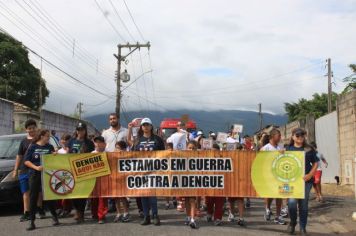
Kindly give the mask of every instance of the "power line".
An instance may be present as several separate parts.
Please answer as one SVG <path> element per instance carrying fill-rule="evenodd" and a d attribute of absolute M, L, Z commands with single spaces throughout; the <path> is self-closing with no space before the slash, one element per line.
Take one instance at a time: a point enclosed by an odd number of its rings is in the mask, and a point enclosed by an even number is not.
<path fill-rule="evenodd" d="M 67 64 L 67 62 L 68 61 L 64 61 L 57 55 L 58 53 L 51 50 L 51 48 L 57 48 L 46 40 L 45 39 L 46 37 L 41 36 L 37 31 L 30 26 L 23 20 L 19 17 L 16 18 L 14 13 L 4 5 L 0 5 L 0 7 L 6 11 L 11 16 L 22 25 L 25 29 L 29 31 L 30 33 L 25 32 L 22 28 L 15 23 L 4 14 L 0 12 L 5 18 L 19 29 L 27 36 L 31 38 L 33 40 L 39 45 L 43 48 L 48 51 L 55 57 L 64 64 Z M 47 45 L 49 45 L 49 49 L 48 49 L 40 43 L 37 41 L 40 41 Z M 76 72 L 80 73 L 81 75 L 85 77 L 89 77 L 91 76 L 85 75 L 79 71 Z M 34 39 L 31 34 L 33 34 L 37 36 L 38 40 Z M 27 11 L 26 12 L 33 18 L 32 14 Z M 69 66 L 73 68 L 73 64 L 68 64 Z M 35 17 L 34 19 L 38 21 Z M 21 5 L 19 6 L 23 8 L 24 9 Z M 47 27 L 46 30 L 48 31 Z M 88 80 L 91 82 L 93 81 Z"/>
<path fill-rule="evenodd" d="M 120 16 L 114 4 L 113 4 L 112 0 L 109 0 L 109 1 L 111 5 L 114 10 L 115 13 L 119 20 L 126 30 L 133 41 L 137 41 L 135 39 L 129 30 L 125 23 Z"/>
<path fill-rule="evenodd" d="M 32 3 L 34 7 L 34 8 L 28 3 L 25 0 L 24 2 L 29 8 L 36 16 L 37 17 L 34 16 L 28 11 L 16 0 L 15 0 L 18 5 L 38 23 L 48 32 L 59 42 L 66 48 L 70 51 L 75 51 L 74 41 L 68 37 L 62 32 L 56 26 L 53 22 L 50 22 L 50 19 L 36 6 Z M 92 63 L 92 62 L 88 61 L 86 56 L 80 51 L 78 51 L 77 57 L 84 63 L 90 67 L 94 70 L 98 69 L 97 68 L 96 61 Z M 100 71 L 104 76 L 111 77 L 104 73 Z"/>
<path fill-rule="evenodd" d="M 33 1 L 31 0 L 30 1 L 38 11 L 42 13 L 43 16 L 47 18 L 50 23 L 53 24 L 54 27 L 66 37 L 69 42 L 72 43 L 72 41 L 73 37 L 68 34 L 63 27 L 60 26 L 51 16 L 40 4 L 37 0 L 34 0 L 35 3 L 31 2 Z M 84 55 L 85 53 L 87 57 L 93 61 L 93 63 L 96 63 L 97 58 L 88 51 L 83 48 L 83 49 L 78 45 L 77 44 L 77 48 L 82 51 Z"/>
<path fill-rule="evenodd" d="M 122 41 L 126 41 L 122 35 L 121 35 L 117 29 L 110 20 L 107 15 L 107 14 L 101 7 L 97 1 L 98 0 L 94 0 L 96 4 L 96 5 L 103 15 L 106 20 L 110 25 L 112 28 Z"/>
<path fill-rule="evenodd" d="M 128 12 L 132 21 L 134 24 L 140 36 L 143 41 L 146 41 L 144 37 L 143 36 L 143 35 L 137 25 L 131 12 L 125 0 L 123 0 L 123 1 Z"/>

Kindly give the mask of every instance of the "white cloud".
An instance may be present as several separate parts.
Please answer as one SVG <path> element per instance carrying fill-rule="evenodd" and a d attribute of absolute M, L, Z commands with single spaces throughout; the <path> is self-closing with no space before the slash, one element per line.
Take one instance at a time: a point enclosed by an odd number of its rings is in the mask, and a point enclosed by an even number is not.
<path fill-rule="evenodd" d="M 152 43 L 151 56 L 153 68 L 153 84 L 149 75 L 139 80 L 137 84 L 126 90 L 124 101 L 127 109 L 140 109 L 139 103 L 152 109 L 165 107 L 171 109 L 185 108 L 198 109 L 257 109 L 257 103 L 262 102 L 265 110 L 277 113 L 283 112 L 283 103 L 295 101 L 302 97 L 310 98 L 314 92 L 327 92 L 325 73 L 322 63 L 328 57 L 332 58 L 334 74 L 337 79 L 336 91 L 341 91 L 340 79 L 350 74 L 347 65 L 355 62 L 356 40 L 356 32 L 352 29 L 356 28 L 356 1 L 281 1 L 238 1 L 228 0 L 222 1 L 202 0 L 190 1 L 186 0 L 174 1 L 154 0 L 146 1 L 132 0 L 127 2 L 145 38 Z M 99 64 L 107 76 L 96 74 L 96 59 L 91 59 L 91 67 L 80 61 L 79 54 L 72 58 L 71 45 L 64 46 L 29 16 L 13 1 L 5 4 L 40 34 L 39 39 L 35 33 L 24 28 L 25 33 L 9 22 L 0 14 L 0 25 L 23 42 L 76 77 L 110 96 L 115 94 L 114 74 L 116 69 L 116 61 L 112 54 L 117 52 L 117 44 L 121 42 L 93 1 L 48 1 L 31 0 L 30 4 L 38 1 L 43 7 L 76 41 L 77 46 L 84 48 L 99 60 Z M 82 101 L 88 114 L 113 111 L 115 106 L 114 100 L 110 100 L 99 106 L 88 106 L 104 102 L 108 99 L 83 87 L 64 80 L 65 76 L 44 65 L 44 76 L 51 91 L 46 107 L 51 110 L 72 113 L 77 103 Z M 97 0 L 123 36 L 128 40 L 130 39 L 107 0 Z M 122 1 L 114 1 L 121 16 L 136 39 L 141 40 L 126 10 Z M 142 73 L 139 53 L 135 52 L 127 67 L 132 79 Z M 141 49 L 143 71 L 149 70 L 147 50 Z M 198 72 L 215 70 L 222 69 L 229 72 L 211 75 Z M 144 99 L 147 93 L 148 98 L 161 106 L 147 105 Z M 43 48 L 38 44 L 44 39 L 54 44 Z M 314 66 L 292 73 L 287 73 L 309 65 Z M 39 67 L 39 60 L 31 56 L 32 61 Z M 138 93 L 143 98 L 139 100 L 133 93 Z M 49 46 L 54 53 L 48 53 Z M 0 12 L 8 13 L 1 7 Z"/>

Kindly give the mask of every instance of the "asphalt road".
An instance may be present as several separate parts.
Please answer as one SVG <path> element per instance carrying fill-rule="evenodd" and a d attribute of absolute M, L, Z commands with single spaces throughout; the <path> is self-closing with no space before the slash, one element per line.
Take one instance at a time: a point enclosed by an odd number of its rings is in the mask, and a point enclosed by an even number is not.
<path fill-rule="evenodd" d="M 258 236 L 281 235 L 286 235 L 285 231 L 287 226 L 276 225 L 272 222 L 265 222 L 263 218 L 263 204 L 262 200 L 252 199 L 252 207 L 246 210 L 245 219 L 247 223 L 247 227 L 241 227 L 233 223 L 227 222 L 227 216 L 223 216 L 224 224 L 221 226 L 215 226 L 211 223 L 207 223 L 205 217 L 199 218 L 197 222 L 199 227 L 197 230 L 184 225 L 185 214 L 178 212 L 174 209 L 165 210 L 163 201 L 159 201 L 159 213 L 161 220 L 161 226 L 156 226 L 152 225 L 146 226 L 142 226 L 138 223 L 142 220 L 138 217 L 134 200 L 132 203 L 133 208 L 130 213 L 133 221 L 126 223 L 113 223 L 114 215 L 113 213 L 108 214 L 106 224 L 100 225 L 95 221 L 91 219 L 90 212 L 86 211 L 86 219 L 85 223 L 79 225 L 75 224 L 73 218 L 68 218 L 60 219 L 61 225 L 56 227 L 51 226 L 51 220 L 47 212 L 48 218 L 41 220 L 36 220 L 37 230 L 27 233 L 26 228 L 29 222 L 19 222 L 20 212 L 19 207 L 10 206 L 0 207 L 0 235 L 30 235 L 44 235 L 77 236 L 91 235 L 95 236 L 102 235 L 143 235 L 147 236 L 152 235 L 200 235 L 204 236 L 213 235 L 254 235 Z M 310 215 L 308 229 L 309 235 L 337 235 L 352 235 L 356 235 L 347 231 L 342 225 L 328 221 L 327 216 L 324 216 L 325 208 L 321 206 L 314 207 Z M 330 202 L 327 206 L 329 211 L 335 203 Z M 341 227 L 341 231 L 337 231 L 339 227 Z"/>

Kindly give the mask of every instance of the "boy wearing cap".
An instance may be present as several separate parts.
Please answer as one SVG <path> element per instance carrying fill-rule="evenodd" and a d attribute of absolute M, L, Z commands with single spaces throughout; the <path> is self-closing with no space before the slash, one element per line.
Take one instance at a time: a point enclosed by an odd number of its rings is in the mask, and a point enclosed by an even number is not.
<path fill-rule="evenodd" d="M 92 216 L 94 219 L 98 219 L 98 223 L 101 224 L 105 223 L 105 218 L 108 211 L 108 199 L 100 197 L 98 198 L 93 198 L 91 202 L 91 208 Z M 94 140 L 95 150 L 91 152 L 94 153 L 98 153 L 105 152 L 105 149 L 106 145 L 104 137 L 100 136 L 98 136 L 94 138 Z"/>

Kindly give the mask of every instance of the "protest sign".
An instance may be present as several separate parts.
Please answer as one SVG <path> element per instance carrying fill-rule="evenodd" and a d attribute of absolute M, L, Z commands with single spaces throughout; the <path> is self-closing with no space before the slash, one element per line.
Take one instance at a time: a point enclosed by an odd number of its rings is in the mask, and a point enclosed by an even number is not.
<path fill-rule="evenodd" d="M 213 145 L 213 140 L 211 139 L 202 139 L 202 149 L 205 150 L 211 150 Z"/>
<path fill-rule="evenodd" d="M 227 137 L 228 139 L 228 135 L 227 133 L 219 132 L 218 132 L 217 137 L 216 141 L 217 139 L 217 142 L 223 143 L 226 143 Z"/>
<path fill-rule="evenodd" d="M 95 167 L 92 173 L 98 177 L 89 178 L 86 174 L 84 179 L 79 179 L 76 172 L 78 160 L 92 158 L 93 154 L 46 155 L 42 157 L 44 170 L 42 174 L 44 196 L 46 200 L 101 197 L 120 197 L 165 196 L 210 196 L 288 198 L 304 198 L 304 183 L 303 179 L 304 169 L 304 152 L 287 152 L 283 154 L 276 152 L 263 152 L 237 151 L 158 151 L 146 152 L 126 152 L 106 153 L 109 171 L 101 173 Z M 89 161 L 82 164 L 89 163 L 95 165 Z"/>
<path fill-rule="evenodd" d="M 243 125 L 239 124 L 234 124 L 233 127 L 233 132 L 236 133 L 242 133 L 243 131 Z"/>

